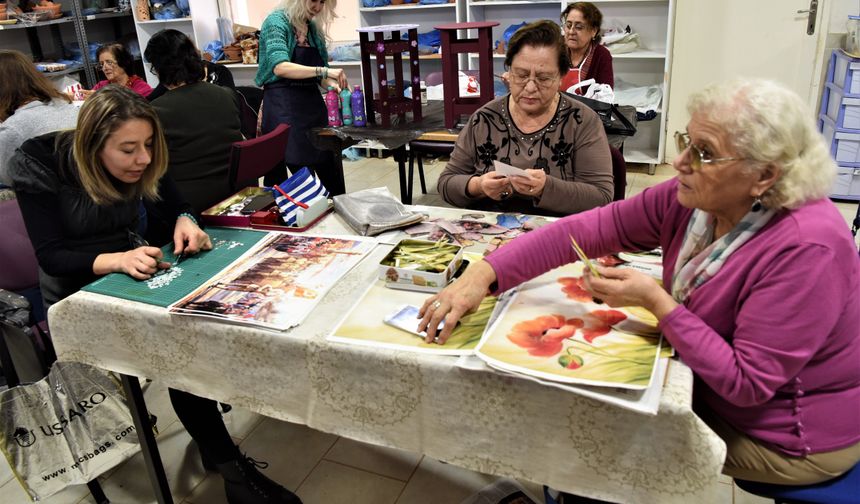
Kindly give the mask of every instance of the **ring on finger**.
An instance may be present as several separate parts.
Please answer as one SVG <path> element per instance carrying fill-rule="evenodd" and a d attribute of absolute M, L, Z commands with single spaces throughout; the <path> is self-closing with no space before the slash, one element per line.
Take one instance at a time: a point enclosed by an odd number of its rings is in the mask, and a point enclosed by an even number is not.
<path fill-rule="evenodd" d="M 435 310 L 441 307 L 441 302 L 437 300 L 431 305 L 434 310 Z"/>

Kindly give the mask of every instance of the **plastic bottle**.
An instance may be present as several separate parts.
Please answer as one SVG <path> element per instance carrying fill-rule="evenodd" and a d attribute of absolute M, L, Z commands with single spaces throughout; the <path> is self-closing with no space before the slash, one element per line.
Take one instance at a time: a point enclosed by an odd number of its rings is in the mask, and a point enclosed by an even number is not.
<path fill-rule="evenodd" d="M 421 105 L 427 105 L 428 101 L 427 92 L 427 87 L 425 81 L 421 80 L 419 85 L 420 87 L 420 99 Z"/>
<path fill-rule="evenodd" d="M 328 125 L 337 127 L 343 125 L 340 115 L 340 108 L 339 104 L 340 98 L 338 94 L 332 86 L 329 86 L 327 93 L 325 96 L 325 101 L 327 112 Z"/>
<path fill-rule="evenodd" d="M 343 89 L 340 93 L 341 104 L 342 108 L 342 112 L 343 124 L 348 126 L 353 124 L 353 118 L 351 110 L 351 94 L 348 88 L 347 89 Z"/>
<path fill-rule="evenodd" d="M 366 125 L 365 109 L 364 100 L 364 96 L 359 85 L 355 85 L 351 98 L 353 122 L 354 126 L 362 127 Z"/>

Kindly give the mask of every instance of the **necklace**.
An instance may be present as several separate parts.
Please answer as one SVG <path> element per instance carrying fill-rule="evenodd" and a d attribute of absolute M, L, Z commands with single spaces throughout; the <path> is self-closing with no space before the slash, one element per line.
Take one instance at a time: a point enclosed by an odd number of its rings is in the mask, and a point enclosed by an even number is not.
<path fill-rule="evenodd" d="M 523 134 L 520 129 L 516 126 L 512 116 L 512 112 L 508 106 L 507 99 L 503 105 L 503 114 L 506 124 L 511 135 L 520 139 L 524 144 L 533 143 L 538 138 L 542 136 L 546 131 L 554 128 L 558 122 L 559 114 L 568 104 L 564 101 L 559 99 L 558 93 L 556 93 L 553 105 L 552 103 L 549 110 L 555 109 L 552 117 L 547 124 L 535 131 L 529 134 Z"/>

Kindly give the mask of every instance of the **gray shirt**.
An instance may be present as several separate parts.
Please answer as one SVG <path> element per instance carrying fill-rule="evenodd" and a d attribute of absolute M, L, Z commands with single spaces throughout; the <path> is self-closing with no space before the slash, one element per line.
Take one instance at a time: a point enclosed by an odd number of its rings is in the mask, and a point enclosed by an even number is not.
<path fill-rule="evenodd" d="M 8 163 L 17 148 L 21 146 L 28 139 L 51 132 L 66 129 L 75 129 L 79 107 L 60 99 L 55 99 L 50 102 L 33 101 L 20 107 L 0 125 L 0 183 L 7 185 L 11 183 L 8 172 Z"/>

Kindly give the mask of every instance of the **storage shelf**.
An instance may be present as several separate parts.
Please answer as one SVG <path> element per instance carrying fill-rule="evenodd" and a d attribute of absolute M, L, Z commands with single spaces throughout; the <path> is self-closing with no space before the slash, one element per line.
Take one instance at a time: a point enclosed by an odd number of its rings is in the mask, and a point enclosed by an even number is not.
<path fill-rule="evenodd" d="M 66 16 L 61 18 L 52 20 L 40 21 L 33 24 L 26 25 L 19 19 L 18 23 L 9 25 L 0 25 L 0 30 L 11 30 L 18 29 L 35 28 L 52 25 L 70 23 L 74 21 L 73 17 Z"/>
<path fill-rule="evenodd" d="M 59 71 L 51 72 L 39 72 L 43 75 L 49 78 L 53 78 L 84 71 L 84 65 L 72 65 L 63 70 Z"/>
<path fill-rule="evenodd" d="M 136 23 L 142 25 L 159 24 L 182 23 L 191 23 L 193 18 L 187 17 L 185 18 L 180 18 L 161 20 L 153 20 L 139 21 Z"/>
<path fill-rule="evenodd" d="M 538 0 L 534 1 L 524 0 L 501 0 L 497 1 L 491 0 L 485 0 L 483 1 L 472 1 L 467 3 L 467 7 L 487 7 L 519 5 L 530 5 L 551 4 L 555 4 L 559 5 L 559 10 L 561 5 L 561 0 Z"/>
<path fill-rule="evenodd" d="M 358 9 L 362 12 L 381 12 L 405 10 L 416 10 L 439 9 L 453 9 L 457 5 L 454 3 L 434 4 L 426 5 L 412 3 L 410 4 L 392 5 L 380 7 L 361 7 Z"/>
<path fill-rule="evenodd" d="M 619 54 L 612 54 L 613 60 L 618 59 L 665 59 L 666 55 L 665 51 L 654 51 L 645 49 L 647 50 L 637 50 L 632 52 Z"/>
<path fill-rule="evenodd" d="M 132 17 L 132 13 L 130 9 L 126 11 L 107 13 L 102 13 L 83 16 L 82 19 L 86 21 L 91 21 L 95 20 L 112 18 L 123 17 Z"/>
<path fill-rule="evenodd" d="M 656 149 L 632 149 L 624 148 L 624 158 L 626 162 L 633 163 L 655 164 L 659 164 L 658 153 Z"/>

